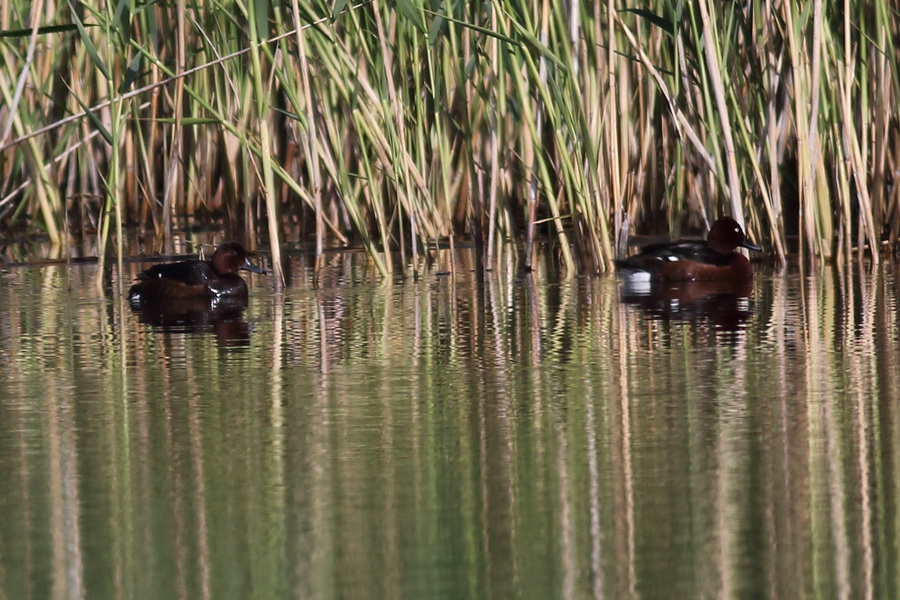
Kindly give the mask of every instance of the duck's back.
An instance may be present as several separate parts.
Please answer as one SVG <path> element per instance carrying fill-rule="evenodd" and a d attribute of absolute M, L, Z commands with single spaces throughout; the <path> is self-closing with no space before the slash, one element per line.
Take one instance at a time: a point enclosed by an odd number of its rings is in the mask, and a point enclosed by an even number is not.
<path fill-rule="evenodd" d="M 136 278 L 140 281 L 150 281 L 160 279 L 165 279 L 182 283 L 186 285 L 202 285 L 215 275 L 208 261 L 192 260 L 187 260 L 180 262 L 156 265 L 140 273 Z"/>
<path fill-rule="evenodd" d="M 642 248 L 640 253 L 619 261 L 623 267 L 636 266 L 629 263 L 635 262 L 644 267 L 648 262 L 659 261 L 670 261 L 689 260 L 709 265 L 722 266 L 729 264 L 732 256 L 722 254 L 712 249 L 704 240 L 682 240 L 681 241 L 653 244 Z"/>
<path fill-rule="evenodd" d="M 188 260 L 174 263 L 156 265 L 140 273 L 137 277 L 137 283 L 129 290 L 129 299 L 134 302 L 183 298 L 197 298 L 209 296 L 208 283 L 215 278 L 215 274 L 210 264 L 206 261 L 194 260 Z"/>

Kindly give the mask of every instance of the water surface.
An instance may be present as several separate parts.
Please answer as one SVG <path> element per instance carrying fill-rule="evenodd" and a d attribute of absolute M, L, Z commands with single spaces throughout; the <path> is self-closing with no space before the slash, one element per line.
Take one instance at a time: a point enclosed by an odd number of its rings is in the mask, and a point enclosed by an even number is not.
<path fill-rule="evenodd" d="M 528 278 L 508 267 L 476 283 L 466 256 L 458 257 L 454 276 L 427 270 L 419 280 L 378 282 L 362 255 L 335 255 L 315 279 L 307 260 L 293 259 L 291 287 L 278 293 L 269 279 L 253 276 L 247 310 L 220 321 L 160 323 L 131 309 L 120 293 L 128 286 L 113 275 L 111 289 L 96 289 L 96 265 L 0 267 L 0 477 L 0 595 L 5 598 L 611 598 L 889 598 L 898 596 L 898 386 L 897 273 L 891 264 L 859 273 L 763 271 L 745 292 L 686 290 L 653 301 L 627 296 L 612 277 L 551 283 L 547 272 Z M 124 282 L 141 267 L 127 263 Z"/>

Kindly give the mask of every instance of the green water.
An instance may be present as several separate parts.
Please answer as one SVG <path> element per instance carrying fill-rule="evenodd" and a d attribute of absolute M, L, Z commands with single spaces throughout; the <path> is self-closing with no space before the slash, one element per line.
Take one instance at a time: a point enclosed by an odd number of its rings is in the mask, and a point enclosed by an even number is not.
<path fill-rule="evenodd" d="M 672 311 L 689 303 L 685 296 L 645 307 L 623 302 L 617 281 L 599 277 L 552 284 L 544 272 L 531 279 L 509 270 L 491 273 L 480 286 L 461 259 L 455 277 L 426 273 L 421 280 L 377 284 L 361 255 L 333 256 L 315 282 L 306 261 L 294 261 L 292 287 L 276 293 L 270 279 L 252 276 L 250 304 L 237 324 L 163 327 L 142 322 L 120 295 L 95 288 L 96 266 L 0 267 L 0 598 L 217 598 L 487 598 L 898 598 L 900 363 L 896 274 L 890 265 L 852 275 L 759 272 L 746 300 L 722 300 L 731 310 Z M 129 264 L 126 281 L 140 268 Z"/>

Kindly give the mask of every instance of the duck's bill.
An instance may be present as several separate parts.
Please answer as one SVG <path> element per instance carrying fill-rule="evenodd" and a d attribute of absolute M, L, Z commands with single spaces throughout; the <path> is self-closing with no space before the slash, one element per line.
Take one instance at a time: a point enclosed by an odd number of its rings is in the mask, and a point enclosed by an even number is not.
<path fill-rule="evenodd" d="M 762 251 L 762 248 L 745 239 L 740 245 L 744 248 L 755 251 Z"/>
<path fill-rule="evenodd" d="M 247 258 L 243 264 L 240 268 L 248 271 L 260 274 L 266 274 L 266 271 L 262 268 L 254 264 Z"/>

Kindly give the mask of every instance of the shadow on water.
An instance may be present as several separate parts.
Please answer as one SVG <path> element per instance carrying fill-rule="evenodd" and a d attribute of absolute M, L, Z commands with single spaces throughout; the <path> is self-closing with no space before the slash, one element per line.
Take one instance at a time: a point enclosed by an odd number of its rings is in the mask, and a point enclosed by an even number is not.
<path fill-rule="evenodd" d="M 172 306 L 133 313 L 123 295 L 140 264 L 112 276 L 115 295 L 95 289 L 96 266 L 0 267 L 0 475 L 0 593 L 9 598 L 532 598 L 900 598 L 900 445 L 898 276 L 892 265 L 848 271 L 758 273 L 749 290 L 677 285 L 646 296 L 626 294 L 614 277 L 553 281 L 552 268 L 537 260 L 534 275 L 522 276 L 511 261 L 475 282 L 471 257 L 462 252 L 448 277 L 446 253 L 416 281 L 377 282 L 364 256 L 330 255 L 315 279 L 306 258 L 291 257 L 294 286 L 277 292 L 268 278 L 250 275 L 247 306 Z M 222 344 L 240 343 L 240 353 L 220 352 Z"/>

